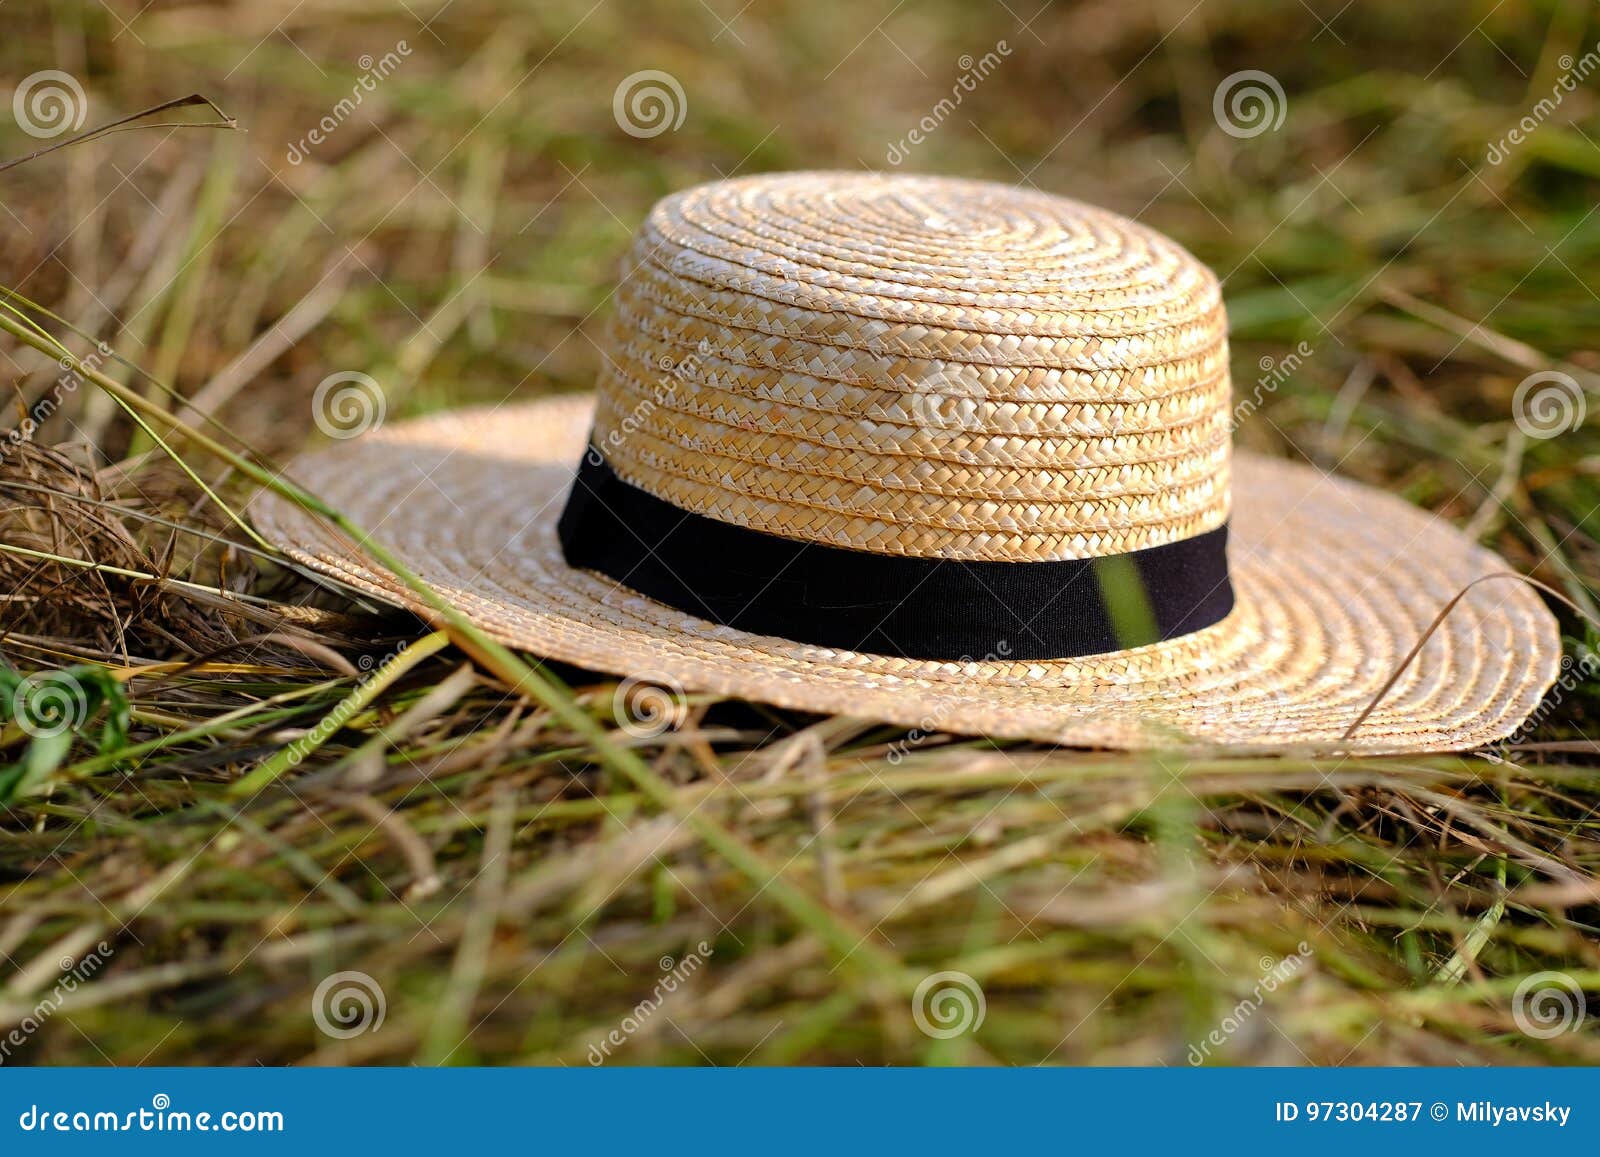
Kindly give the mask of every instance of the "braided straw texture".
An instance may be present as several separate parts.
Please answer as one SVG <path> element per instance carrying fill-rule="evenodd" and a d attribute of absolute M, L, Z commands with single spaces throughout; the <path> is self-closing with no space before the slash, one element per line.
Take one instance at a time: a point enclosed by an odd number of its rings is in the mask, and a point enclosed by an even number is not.
<path fill-rule="evenodd" d="M 1238 599 L 1235 611 L 1218 625 L 1182 638 L 1122 653 L 1048 662 L 1008 662 L 1000 639 L 992 656 L 965 662 L 920 662 L 805 645 L 729 630 L 663 606 L 564 561 L 554 529 L 595 412 L 594 397 L 570 397 L 394 424 L 299 459 L 290 474 L 386 542 L 473 621 L 508 644 L 593 669 L 698 691 L 735 695 L 798 709 L 882 719 L 910 727 L 1125 748 L 1219 744 L 1392 752 L 1463 749 L 1506 737 L 1521 725 L 1559 673 L 1559 640 L 1554 619 L 1528 587 L 1510 579 L 1479 584 L 1461 601 L 1350 740 L 1341 739 L 1446 602 L 1472 580 L 1506 566 L 1453 529 L 1393 497 L 1298 466 L 1240 454 L 1233 467 L 1237 506 L 1231 525 L 1230 558 Z M 429 618 L 426 607 L 340 537 L 270 492 L 252 510 L 261 532 L 304 563 Z"/>
<path fill-rule="evenodd" d="M 1031 561 L 1117 554 L 1195 536 L 1228 518 L 1230 393 L 1224 316 L 1217 280 L 1171 240 L 1124 218 L 1074 201 L 981 181 L 846 173 L 797 173 L 718 182 L 668 197 L 654 207 L 628 255 L 598 385 L 596 440 L 620 476 L 680 508 L 784 537 L 883 553 L 945 558 Z"/>

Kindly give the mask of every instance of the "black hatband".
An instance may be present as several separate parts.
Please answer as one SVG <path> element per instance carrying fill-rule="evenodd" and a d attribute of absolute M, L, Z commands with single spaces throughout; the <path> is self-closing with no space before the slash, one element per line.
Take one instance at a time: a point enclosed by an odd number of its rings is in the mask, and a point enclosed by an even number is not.
<path fill-rule="evenodd" d="M 685 511 L 621 479 L 592 445 L 586 452 L 557 530 L 566 560 L 574 567 L 596 571 L 651 599 L 720 625 L 802 643 L 921 660 L 1009 659 L 1026 661 L 1086 656 L 1123 650 L 1193 633 L 1223 619 L 1234 606 L 1226 559 L 1226 525 L 1187 539 L 1102 558 L 1019 562 L 951 560 L 882 554 L 789 539 Z"/>

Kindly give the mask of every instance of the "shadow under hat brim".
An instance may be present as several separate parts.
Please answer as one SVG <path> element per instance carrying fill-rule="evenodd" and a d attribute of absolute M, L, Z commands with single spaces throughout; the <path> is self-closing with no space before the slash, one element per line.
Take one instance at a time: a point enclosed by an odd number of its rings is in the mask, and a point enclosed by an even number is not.
<path fill-rule="evenodd" d="M 1296 464 L 1236 453 L 1229 555 L 1237 606 L 1223 622 L 1182 638 L 1123 652 L 1063 660 L 1015 662 L 1000 656 L 956 662 L 917 661 L 813 646 L 724 628 L 637 595 L 613 580 L 566 565 L 555 529 L 592 421 L 594 398 L 586 395 L 457 412 L 386 426 L 300 457 L 287 473 L 389 547 L 481 629 L 509 645 L 583 667 L 690 691 L 741 697 L 793 709 L 877 719 L 912 728 L 1127 749 L 1224 746 L 1383 752 L 1462 750 L 1506 738 L 1523 725 L 1559 673 L 1560 643 L 1555 619 L 1528 585 L 1509 577 L 1478 584 L 1459 602 L 1351 737 L 1344 737 L 1447 602 L 1476 579 L 1509 571 L 1505 563 L 1442 521 L 1388 494 Z M 298 561 L 387 601 L 435 618 L 422 602 L 335 532 L 276 494 L 264 493 L 250 510 L 260 532 Z"/>

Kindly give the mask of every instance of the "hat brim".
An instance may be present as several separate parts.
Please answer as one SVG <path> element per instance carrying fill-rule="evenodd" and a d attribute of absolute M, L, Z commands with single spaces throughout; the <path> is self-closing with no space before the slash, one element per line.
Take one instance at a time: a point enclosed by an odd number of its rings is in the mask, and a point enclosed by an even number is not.
<path fill-rule="evenodd" d="M 1053 661 L 1015 662 L 998 655 L 957 662 L 918 661 L 813 646 L 721 627 L 642 597 L 609 579 L 565 564 L 555 528 L 588 434 L 595 400 L 587 395 L 450 413 L 387 426 L 298 458 L 289 474 L 388 546 L 480 628 L 511 646 L 587 668 L 690 691 L 730 695 L 800 710 L 878 719 L 912 728 L 1128 749 L 1212 746 L 1387 752 L 1462 750 L 1505 738 L 1522 725 L 1559 674 L 1560 646 L 1556 621 L 1531 588 L 1510 579 L 1473 586 L 1350 738 L 1344 737 L 1447 602 L 1476 579 L 1508 568 L 1446 523 L 1387 494 L 1298 465 L 1240 452 L 1235 457 L 1229 555 L 1237 606 L 1225 620 L 1195 634 L 1129 651 Z M 251 508 L 258 530 L 302 563 L 428 618 L 429 608 L 340 535 L 278 495 L 266 493 Z"/>

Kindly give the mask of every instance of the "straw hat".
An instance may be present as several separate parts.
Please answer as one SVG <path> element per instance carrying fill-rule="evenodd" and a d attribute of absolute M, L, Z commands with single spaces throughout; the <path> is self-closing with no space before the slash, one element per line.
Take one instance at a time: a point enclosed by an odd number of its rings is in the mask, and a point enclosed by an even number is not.
<path fill-rule="evenodd" d="M 1480 582 L 1459 602 L 1352 735 L 1345 737 L 1452 596 L 1506 564 L 1443 523 L 1395 498 L 1300 465 L 1230 451 L 1232 420 L 1225 317 L 1216 277 L 1169 238 L 1104 210 L 1041 193 L 963 179 L 803 172 L 718 182 L 668 197 L 652 209 L 626 260 L 595 393 L 452 413 L 384 427 L 300 458 L 289 473 L 377 536 L 487 632 L 528 651 L 641 681 L 931 729 L 1129 748 L 1218 744 L 1394 751 L 1469 748 L 1514 733 L 1558 674 L 1559 640 L 1553 616 L 1520 581 Z M 427 611 L 381 568 L 289 503 L 267 494 L 253 508 L 260 530 L 304 563 L 395 603 Z"/>

